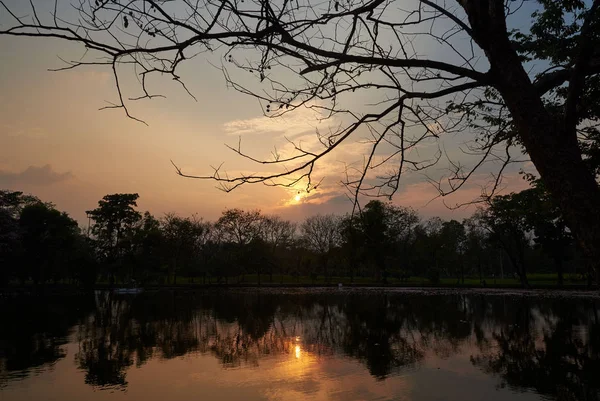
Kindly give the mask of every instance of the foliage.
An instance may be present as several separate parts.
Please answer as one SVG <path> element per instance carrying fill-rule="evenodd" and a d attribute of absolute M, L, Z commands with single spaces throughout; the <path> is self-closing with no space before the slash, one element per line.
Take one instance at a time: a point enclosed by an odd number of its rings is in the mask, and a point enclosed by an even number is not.
<path fill-rule="evenodd" d="M 25 272 L 19 272 L 19 274 L 27 273 L 36 285 L 49 280 L 58 281 L 71 275 L 67 268 L 71 262 L 71 258 L 77 248 L 77 240 L 80 235 L 77 222 L 66 214 L 41 203 L 37 203 L 24 207 L 21 212 L 19 220 L 19 225 L 21 233 L 21 242 L 23 251 L 22 260 L 25 267 Z"/>
<path fill-rule="evenodd" d="M 501 284 L 514 275 L 527 287 L 532 273 L 556 272 L 559 286 L 564 283 L 564 275 L 590 278 L 590 272 L 581 268 L 581 252 L 576 247 L 561 215 L 539 181 L 529 177 L 532 187 L 521 192 L 494 197 L 487 208 L 480 208 L 470 219 L 445 221 L 436 217 L 422 220 L 414 210 L 378 200 L 371 201 L 358 213 L 344 216 L 330 215 L 308 216 L 299 226 L 278 216 L 266 215 L 257 210 L 228 209 L 213 223 L 194 216 L 184 217 L 169 213 L 158 219 L 150 213 L 137 211 L 137 194 L 107 194 L 99 203 L 98 208 L 88 212 L 94 220 L 89 238 L 80 231 L 75 221 L 49 204 L 38 201 L 12 207 L 19 212 L 13 217 L 8 208 L 0 209 L 0 257 L 2 261 L 2 286 L 15 281 L 36 283 L 40 287 L 49 282 L 75 281 L 85 288 L 92 288 L 96 282 L 178 285 L 182 278 L 192 282 L 200 277 L 203 284 L 220 283 L 274 283 L 276 279 L 300 283 L 301 277 L 310 277 L 311 283 L 330 283 L 336 277 L 349 277 L 351 282 L 426 284 L 422 276 L 431 284 Z M 35 198 L 23 197 L 23 203 Z"/>
<path fill-rule="evenodd" d="M 173 283 L 176 284 L 176 278 L 178 273 L 183 272 L 187 275 L 193 275 L 197 262 L 200 258 L 200 254 L 207 228 L 206 224 L 202 221 L 195 218 L 182 218 L 172 214 L 167 214 L 164 218 L 159 232 L 162 232 L 163 245 L 171 256 L 167 261 L 169 274 L 173 276 Z M 155 229 L 159 230 L 158 225 Z"/>
<path fill-rule="evenodd" d="M 528 285 L 527 281 L 525 255 L 526 250 L 530 245 L 530 231 L 523 212 L 526 206 L 524 197 L 517 194 L 511 194 L 496 197 L 492 199 L 488 208 L 480 211 L 477 217 L 481 223 L 490 233 L 490 240 L 498 244 L 508 257 L 512 265 L 515 272 L 520 278 L 524 286 Z"/>
<path fill-rule="evenodd" d="M 316 254 L 319 259 L 319 263 L 323 269 L 323 273 L 328 281 L 330 274 L 329 268 L 333 250 L 340 245 L 340 220 L 338 216 L 330 214 L 328 215 L 317 215 L 308 217 L 300 226 L 300 238 L 306 248 Z M 318 275 L 319 271 L 312 271 L 311 274 Z"/>
<path fill-rule="evenodd" d="M 102 243 L 106 250 L 107 254 L 114 252 L 119 246 L 122 239 L 130 235 L 135 223 L 141 219 L 141 214 L 133 208 L 137 206 L 138 194 L 115 194 L 106 196 L 98 202 L 98 208 L 86 212 L 93 221 L 92 232 Z"/>
<path fill-rule="evenodd" d="M 0 209 L 9 216 L 13 218 L 18 218 L 23 208 L 26 206 L 38 203 L 42 203 L 37 197 L 30 195 L 24 193 L 20 191 L 0 190 Z"/>
<path fill-rule="evenodd" d="M 109 272 L 109 278 L 111 282 L 114 281 L 115 274 L 117 274 L 116 267 L 123 264 L 123 259 L 130 254 L 135 225 L 140 221 L 142 217 L 140 213 L 135 209 L 139 196 L 136 192 L 135 194 L 118 194 L 106 195 L 103 199 L 98 202 L 98 208 L 86 212 L 94 222 L 91 228 L 93 234 L 95 238 L 100 257 L 104 259 L 106 263 L 115 266 Z"/>
<path fill-rule="evenodd" d="M 419 220 L 417 214 L 411 209 L 397 206 L 377 200 L 371 200 L 363 209 L 357 218 L 348 218 L 344 224 L 343 231 L 343 238 L 348 248 L 360 247 L 363 260 L 375 266 L 378 276 L 382 281 L 386 282 L 392 268 L 402 264 L 407 255 L 407 248 L 411 237 L 412 231 Z"/>

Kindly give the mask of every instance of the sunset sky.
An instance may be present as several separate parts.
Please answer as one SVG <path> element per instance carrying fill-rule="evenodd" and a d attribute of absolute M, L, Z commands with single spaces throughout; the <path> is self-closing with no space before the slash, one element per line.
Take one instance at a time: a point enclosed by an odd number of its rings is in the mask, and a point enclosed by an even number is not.
<path fill-rule="evenodd" d="M 266 187 L 260 184 L 241 188 L 227 194 L 216 188 L 214 182 L 186 179 L 176 175 L 170 159 L 189 174 L 211 174 L 211 167 L 224 163 L 224 168 L 231 173 L 257 171 L 256 167 L 234 155 L 223 144 L 236 144 L 240 135 L 245 150 L 258 157 L 267 157 L 275 144 L 285 152 L 285 137 L 301 140 L 309 148 L 317 144 L 314 132 L 336 122 L 317 122 L 316 116 L 305 109 L 279 120 L 265 118 L 257 101 L 226 87 L 218 55 L 201 55 L 183 66 L 181 74 L 190 90 L 197 97 L 197 103 L 176 83 L 168 79 L 150 81 L 153 89 L 168 98 L 130 104 L 131 111 L 150 126 L 129 120 L 121 110 L 97 110 L 116 100 L 114 80 L 109 68 L 89 67 L 61 72 L 46 71 L 64 65 L 58 57 L 77 60 L 83 53 L 80 47 L 59 41 L 0 37 L 2 60 L 0 64 L 0 187 L 31 193 L 46 201 L 51 201 L 80 221 L 86 220 L 84 211 L 94 207 L 103 194 L 120 192 L 139 192 L 139 207 L 159 216 L 174 211 L 182 215 L 196 214 L 212 220 L 226 207 L 258 208 L 267 213 L 277 213 L 295 221 L 316 213 L 344 213 L 352 208 L 340 183 L 345 163 L 361 162 L 364 149 L 359 137 L 324 161 L 316 171 L 315 178 L 324 180 L 320 190 L 306 196 L 300 188 L 288 189 Z M 473 213 L 474 207 L 451 211 L 435 198 L 436 190 L 419 174 L 409 175 L 393 202 L 415 208 L 424 217 L 438 215 L 447 218 L 461 218 Z M 489 179 L 488 171 L 482 171 L 464 190 L 447 201 L 452 204 L 479 196 L 481 183 Z M 526 185 L 518 174 L 519 166 L 513 166 L 502 183 L 506 191 L 522 189 Z M 446 149 L 459 148 L 463 137 L 444 138 Z M 135 92 L 135 79 L 132 74 L 125 82 L 126 89 Z M 357 111 L 369 100 L 358 97 L 352 100 Z M 25 9 L 25 1 L 9 0 L 7 5 Z M 7 23 L 6 11 L 0 10 L 0 23 Z"/>

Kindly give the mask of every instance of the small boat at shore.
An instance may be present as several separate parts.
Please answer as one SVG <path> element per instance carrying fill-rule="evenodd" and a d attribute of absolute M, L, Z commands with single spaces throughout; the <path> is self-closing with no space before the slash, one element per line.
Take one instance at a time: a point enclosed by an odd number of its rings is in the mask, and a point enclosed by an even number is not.
<path fill-rule="evenodd" d="M 138 294 L 142 292 L 143 292 L 143 288 L 138 287 L 138 283 L 135 280 L 131 280 L 127 285 L 129 286 L 125 287 L 117 288 L 113 289 L 113 293 L 120 294 Z"/>
<path fill-rule="evenodd" d="M 143 292 L 143 288 L 115 288 L 117 289 L 113 289 L 113 292 L 117 294 L 138 294 L 142 292 Z"/>

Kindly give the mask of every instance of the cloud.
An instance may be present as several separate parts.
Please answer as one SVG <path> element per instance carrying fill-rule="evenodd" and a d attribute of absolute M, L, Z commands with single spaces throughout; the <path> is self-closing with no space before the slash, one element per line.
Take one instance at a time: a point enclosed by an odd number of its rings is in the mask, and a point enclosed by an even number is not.
<path fill-rule="evenodd" d="M 454 193 L 442 198 L 437 197 L 439 194 L 436 188 L 429 182 L 412 183 L 403 187 L 402 189 L 394 199 L 394 202 L 400 205 L 412 207 L 421 213 L 424 217 L 439 216 L 443 218 L 461 218 L 470 216 L 479 204 L 468 205 L 469 203 L 481 198 L 483 193 L 488 193 L 492 190 L 492 186 L 489 175 L 483 174 L 479 174 L 474 176 L 460 189 Z M 517 173 L 507 173 L 502 178 L 501 184 L 497 189 L 496 195 L 507 194 L 513 192 L 518 192 L 529 187 L 526 181 Z M 466 205 L 456 209 L 457 205 Z"/>
<path fill-rule="evenodd" d="M 76 83 L 89 83 L 93 84 L 102 85 L 109 83 L 112 78 L 112 74 L 107 71 L 95 70 L 80 70 L 70 75 L 70 79 L 71 79 Z"/>
<path fill-rule="evenodd" d="M 413 182 L 403 184 L 392 201 L 396 205 L 413 208 L 424 219 L 436 216 L 446 219 L 461 219 L 471 216 L 479 204 L 467 205 L 482 195 L 482 187 L 489 187 L 489 177 L 484 174 L 475 176 L 462 188 L 455 193 L 442 198 L 438 197 L 439 194 L 434 186 L 428 182 Z M 308 216 L 319 214 L 342 214 L 352 212 L 353 204 L 350 194 L 340 186 L 331 185 L 320 190 L 304 196 L 300 202 L 293 202 L 294 191 L 290 193 L 290 200 L 274 207 L 271 212 L 293 221 L 300 222 Z M 517 173 L 507 173 L 503 178 L 497 194 L 505 194 L 522 190 L 528 188 L 527 182 Z M 363 207 L 372 198 L 360 197 L 360 203 Z M 455 209 L 455 205 L 466 205 L 461 207 Z M 378 198 L 383 201 L 387 201 L 387 198 Z"/>
<path fill-rule="evenodd" d="M 282 115 L 275 117 L 262 116 L 253 118 L 229 121 L 223 125 L 225 132 L 229 135 L 242 136 L 256 134 L 292 137 L 310 132 L 315 133 L 317 129 L 322 130 L 326 130 L 338 123 L 335 118 L 330 118 L 323 120 L 323 115 L 313 109 L 306 107 L 302 107 L 295 110 L 283 113 Z"/>
<path fill-rule="evenodd" d="M 40 139 L 48 136 L 48 135 L 45 129 L 35 126 L 31 127 L 27 127 L 23 124 L 5 124 L 0 127 L 0 136 L 4 136 L 10 138 Z"/>
<path fill-rule="evenodd" d="M 353 203 L 346 195 L 341 193 L 339 194 L 332 194 L 325 196 L 317 201 L 313 200 L 299 203 L 295 205 L 288 205 L 274 208 L 271 212 L 280 215 L 284 218 L 292 221 L 299 222 L 303 221 L 306 217 L 319 214 L 334 214 L 341 215 L 352 211 Z"/>
<path fill-rule="evenodd" d="M 48 185 L 69 180 L 75 176 L 70 172 L 59 173 L 53 170 L 52 165 L 48 164 L 40 167 L 36 166 L 30 166 L 20 172 L 13 172 L 0 170 L 0 187 L 29 186 L 41 186 Z"/>

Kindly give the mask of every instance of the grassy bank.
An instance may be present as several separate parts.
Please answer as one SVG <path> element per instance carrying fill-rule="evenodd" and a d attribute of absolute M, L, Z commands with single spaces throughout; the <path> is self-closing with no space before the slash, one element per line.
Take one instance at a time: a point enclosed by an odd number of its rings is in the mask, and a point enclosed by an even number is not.
<path fill-rule="evenodd" d="M 214 277 L 207 278 L 197 277 L 179 277 L 174 281 L 159 283 L 145 283 L 145 287 L 189 287 L 218 286 L 271 286 L 275 287 L 286 286 L 337 286 L 339 282 L 345 286 L 384 286 L 382 282 L 370 277 L 345 277 L 333 276 L 328 279 L 323 276 L 312 278 L 308 276 L 275 275 L 260 275 L 260 281 L 256 274 L 249 274 L 242 276 L 229 277 L 226 282 L 223 278 L 219 281 Z M 441 278 L 439 282 L 433 282 L 424 277 L 412 276 L 406 279 L 390 278 L 385 285 L 395 287 L 458 287 L 479 288 L 483 287 L 494 288 L 522 288 L 520 281 L 514 278 L 494 278 L 490 277 L 484 278 L 483 283 L 479 278 L 465 277 L 464 281 L 453 278 Z M 528 280 L 532 288 L 549 288 L 558 287 L 558 278 L 556 274 L 550 273 L 546 274 L 528 274 Z M 563 288 L 581 288 L 586 286 L 586 282 L 579 277 L 567 275 L 564 278 Z M 99 287 L 106 287 L 108 282 L 98 282 Z"/>
<path fill-rule="evenodd" d="M 249 275 L 230 277 L 227 282 L 223 279 L 219 281 L 213 277 L 204 279 L 200 277 L 177 277 L 176 282 L 149 282 L 143 283 L 142 287 L 150 289 L 171 288 L 190 288 L 241 287 L 318 287 L 329 286 L 336 287 L 339 283 L 347 287 L 402 287 L 407 288 L 416 287 L 471 288 L 522 288 L 520 281 L 513 278 L 485 278 L 483 283 L 479 278 L 467 277 L 459 282 L 456 278 L 441 278 L 439 282 L 431 282 L 428 278 L 413 276 L 405 279 L 391 278 L 385 284 L 370 277 L 345 277 L 333 276 L 327 280 L 323 275 L 313 278 L 306 276 L 276 275 L 261 275 L 260 282 L 257 275 Z M 531 274 L 527 276 L 531 289 L 587 289 L 587 283 L 578 276 L 565 275 L 563 286 L 559 288 L 557 274 Z M 44 287 L 45 291 L 67 291 L 79 288 L 76 283 L 65 282 L 47 283 Z M 35 287 L 32 282 L 27 282 L 23 285 L 14 283 L 0 290 L 6 292 L 23 290 L 27 291 Z M 113 288 L 105 281 L 99 281 L 93 288 L 100 290 Z M 122 287 L 127 285 L 118 281 L 113 287 Z"/>

